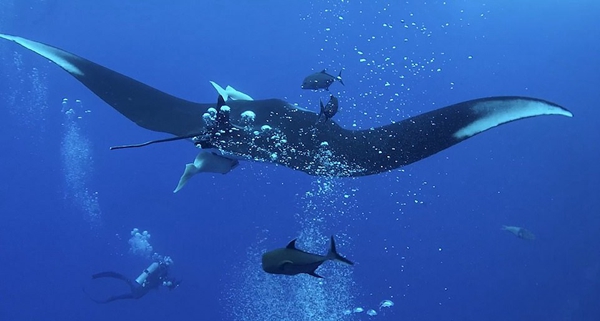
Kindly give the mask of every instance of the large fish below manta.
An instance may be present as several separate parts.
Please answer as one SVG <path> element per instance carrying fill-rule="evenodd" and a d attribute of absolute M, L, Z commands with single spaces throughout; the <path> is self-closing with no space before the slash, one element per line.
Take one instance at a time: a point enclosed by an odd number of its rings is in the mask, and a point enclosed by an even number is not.
<path fill-rule="evenodd" d="M 358 130 L 342 128 L 333 120 L 315 124 L 317 113 L 300 108 L 280 99 L 252 100 L 227 100 L 229 129 L 212 130 L 203 115 L 211 108 L 216 107 L 216 99 L 211 103 L 196 103 L 172 96 L 112 70 L 63 50 L 24 38 L 0 34 L 1 38 L 10 40 L 54 62 L 82 83 L 113 108 L 139 126 L 154 131 L 167 133 L 180 137 L 201 136 L 204 143 L 196 145 L 217 148 L 222 156 L 245 160 L 262 161 L 281 165 L 313 175 L 323 176 L 352 177 L 371 175 L 393 170 L 425 158 L 487 130 L 512 121 L 540 115 L 560 115 L 572 117 L 572 113 L 559 105 L 541 99 L 511 96 L 481 98 L 459 103 L 428 112 L 380 127 Z M 250 112 L 254 117 L 244 118 Z M 224 166 L 210 165 L 218 169 Z M 210 157 L 216 161 L 220 158 Z"/>
<path fill-rule="evenodd" d="M 325 256 L 309 253 L 296 248 L 296 239 L 292 240 L 285 248 L 281 248 L 266 252 L 262 257 L 262 267 L 265 272 L 273 274 L 295 275 L 305 273 L 318 278 L 323 278 L 316 273 L 316 269 L 326 261 L 331 260 L 342 262 L 351 265 L 355 264 L 338 253 L 336 247 L 334 237 L 331 236 L 330 250 Z"/>

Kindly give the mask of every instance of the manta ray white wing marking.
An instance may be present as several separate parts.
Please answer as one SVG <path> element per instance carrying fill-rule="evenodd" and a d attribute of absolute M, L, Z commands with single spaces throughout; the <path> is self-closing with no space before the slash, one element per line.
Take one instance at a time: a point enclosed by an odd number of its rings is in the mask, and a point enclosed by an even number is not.
<path fill-rule="evenodd" d="M 499 125 L 512 121 L 529 117 L 544 115 L 560 115 L 572 117 L 572 113 L 562 108 L 543 101 L 516 98 L 514 99 L 492 101 L 485 101 L 477 103 L 472 107 L 472 111 L 478 118 L 478 119 L 457 131 L 452 135 L 457 139 L 465 139 Z"/>
<path fill-rule="evenodd" d="M 36 42 L 26 39 L 19 37 L 2 34 L 0 34 L 0 38 L 3 38 L 8 40 L 13 41 L 26 48 L 31 50 L 48 59 L 55 63 L 68 72 L 75 75 L 84 76 L 83 72 L 78 68 L 69 62 L 67 58 L 74 60 L 78 59 L 77 57 L 66 52 L 41 43 Z"/>

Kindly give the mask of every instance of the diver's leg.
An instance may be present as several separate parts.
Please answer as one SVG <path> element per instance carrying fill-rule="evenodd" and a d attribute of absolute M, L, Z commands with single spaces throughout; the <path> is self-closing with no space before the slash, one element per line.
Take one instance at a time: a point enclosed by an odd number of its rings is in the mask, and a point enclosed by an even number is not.
<path fill-rule="evenodd" d="M 109 277 L 111 278 L 115 278 L 123 280 L 129 280 L 124 276 L 116 272 L 108 271 L 104 272 L 102 272 L 92 275 L 92 279 L 103 278 Z"/>
<path fill-rule="evenodd" d="M 133 294 L 129 293 L 128 294 L 124 294 L 115 296 L 112 296 L 104 300 L 99 300 L 95 299 L 90 296 L 90 300 L 91 299 L 95 302 L 101 304 L 109 303 L 117 300 L 134 299 L 136 298 Z"/>
<path fill-rule="evenodd" d="M 128 278 L 119 273 L 111 271 L 105 271 L 107 272 L 102 272 L 92 275 L 92 279 L 105 278 L 113 278 L 121 280 L 127 283 L 133 293 L 133 291 L 135 288 L 135 286 L 132 281 Z"/>

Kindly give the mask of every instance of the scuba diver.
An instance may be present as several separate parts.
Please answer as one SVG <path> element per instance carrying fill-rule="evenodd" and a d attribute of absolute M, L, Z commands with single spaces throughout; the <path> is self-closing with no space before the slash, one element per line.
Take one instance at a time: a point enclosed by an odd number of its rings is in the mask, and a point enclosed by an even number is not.
<path fill-rule="evenodd" d="M 102 272 L 92 275 L 92 279 L 107 278 L 112 278 L 121 280 L 127 283 L 132 292 L 119 295 L 111 296 L 103 300 L 98 300 L 93 298 L 84 290 L 84 291 L 95 303 L 107 303 L 118 300 L 131 299 L 138 299 L 146 295 L 150 290 L 157 289 L 162 285 L 166 287 L 170 290 L 177 288 L 180 284 L 182 280 L 176 280 L 168 276 L 169 268 L 173 261 L 168 257 L 166 256 L 164 260 L 156 261 L 149 266 L 132 282 L 131 280 L 119 273 L 111 271 Z"/>

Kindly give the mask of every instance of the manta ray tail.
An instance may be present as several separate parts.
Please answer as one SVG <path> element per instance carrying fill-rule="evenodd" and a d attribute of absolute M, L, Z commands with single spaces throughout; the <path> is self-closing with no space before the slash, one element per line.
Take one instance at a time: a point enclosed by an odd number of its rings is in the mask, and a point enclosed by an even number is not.
<path fill-rule="evenodd" d="M 163 139 L 148 141 L 144 143 L 115 146 L 110 147 L 110 150 L 127 149 L 144 147 L 153 144 L 168 142 L 176 141 L 186 139 L 192 138 L 201 135 L 201 133 L 197 133 L 189 135 L 181 136 L 180 136 L 164 139 Z"/>
<path fill-rule="evenodd" d="M 354 265 L 354 263 L 339 254 L 336 249 L 334 237 L 332 235 L 331 238 L 331 247 L 327 255 L 327 259 L 332 260 L 336 260 L 350 265 Z"/>

